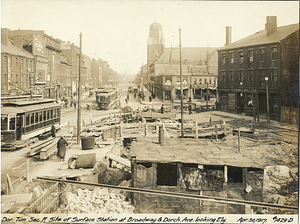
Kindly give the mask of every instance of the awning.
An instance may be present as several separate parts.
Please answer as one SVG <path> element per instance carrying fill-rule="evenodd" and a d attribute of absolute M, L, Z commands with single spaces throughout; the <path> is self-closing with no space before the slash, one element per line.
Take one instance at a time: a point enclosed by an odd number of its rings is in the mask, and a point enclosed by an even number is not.
<path fill-rule="evenodd" d="M 181 88 L 180 87 L 176 87 L 177 90 L 181 90 Z M 188 89 L 188 87 L 183 87 L 183 90 Z"/>

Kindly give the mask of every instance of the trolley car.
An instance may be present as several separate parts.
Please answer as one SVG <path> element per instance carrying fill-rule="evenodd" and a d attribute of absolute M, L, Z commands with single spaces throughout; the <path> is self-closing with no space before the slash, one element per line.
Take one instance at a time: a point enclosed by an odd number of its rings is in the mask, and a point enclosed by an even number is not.
<path fill-rule="evenodd" d="M 117 107 L 119 103 L 119 99 L 121 95 L 121 89 L 115 88 L 106 88 L 104 89 L 100 89 L 96 91 L 96 101 L 98 105 L 98 109 L 102 110 L 106 110 L 111 109 Z"/>
<path fill-rule="evenodd" d="M 44 133 L 50 131 L 52 125 L 56 125 L 60 124 L 61 110 L 61 106 L 52 99 L 28 99 L 2 99 L 1 106 L 1 148 L 5 145 L 13 145 L 16 141 L 21 140 L 27 140 L 31 138 L 35 137 Z"/>

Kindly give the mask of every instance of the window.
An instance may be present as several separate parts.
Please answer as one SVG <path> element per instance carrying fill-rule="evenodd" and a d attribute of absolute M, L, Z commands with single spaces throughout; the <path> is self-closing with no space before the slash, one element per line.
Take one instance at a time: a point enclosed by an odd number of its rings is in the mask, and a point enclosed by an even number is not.
<path fill-rule="evenodd" d="M 197 82 L 197 79 L 195 77 L 194 79 L 194 83 L 196 86 Z"/>
<path fill-rule="evenodd" d="M 271 82 L 277 82 L 277 70 L 276 69 L 272 69 L 271 72 Z"/>
<path fill-rule="evenodd" d="M 260 87 L 264 87 L 265 85 L 265 71 L 266 70 L 262 69 L 260 71 Z"/>
<path fill-rule="evenodd" d="M 277 47 L 272 47 L 274 48 L 271 48 L 272 51 L 271 56 L 272 61 L 273 60 L 277 60 Z"/>
<path fill-rule="evenodd" d="M 234 80 L 234 71 L 229 71 L 229 82 L 233 82 Z"/>
<path fill-rule="evenodd" d="M 16 121 L 15 117 L 10 117 L 9 120 L 9 130 L 15 130 L 15 119 Z"/>
<path fill-rule="evenodd" d="M 199 84 L 202 85 L 202 78 L 199 78 Z"/>
<path fill-rule="evenodd" d="M 16 58 L 16 67 L 18 67 L 18 58 Z"/>
<path fill-rule="evenodd" d="M 226 54 L 224 52 L 222 55 L 222 64 L 226 64 Z"/>
<path fill-rule="evenodd" d="M 50 118 L 50 110 L 47 110 L 47 120 L 51 119 Z"/>
<path fill-rule="evenodd" d="M 42 122 L 43 121 L 43 117 L 42 112 L 39 112 L 39 121 Z"/>
<path fill-rule="evenodd" d="M 52 109 L 50 112 L 50 118 L 53 119 L 53 115 L 54 113 Z"/>
<path fill-rule="evenodd" d="M 157 166 L 157 185 L 173 186 L 177 186 L 177 165 L 170 164 L 166 164 L 158 163 Z"/>
<path fill-rule="evenodd" d="M 222 80 L 223 86 L 225 86 L 226 78 L 226 71 L 222 71 Z"/>
<path fill-rule="evenodd" d="M 239 62 L 240 64 L 244 63 L 244 53 L 245 52 L 241 51 L 239 53 Z"/>
<path fill-rule="evenodd" d="M 31 125 L 35 124 L 34 123 L 34 113 L 32 113 L 31 116 Z"/>
<path fill-rule="evenodd" d="M 232 167 L 228 166 L 228 182 L 243 182 L 242 168 L 238 167 Z"/>
<path fill-rule="evenodd" d="M 244 71 L 243 70 L 239 70 L 239 81 L 242 82 L 244 81 Z"/>
<path fill-rule="evenodd" d="M 263 48 L 264 49 L 259 49 L 259 60 L 261 61 L 265 61 L 265 49 Z"/>
<path fill-rule="evenodd" d="M 1 130 L 3 131 L 8 130 L 8 119 L 7 115 L 1 115 Z"/>
<path fill-rule="evenodd" d="M 253 50 L 249 50 L 248 53 L 249 61 L 250 63 L 253 62 Z"/>
<path fill-rule="evenodd" d="M 249 70 L 248 73 L 248 78 L 249 86 L 253 86 L 253 70 Z"/>
<path fill-rule="evenodd" d="M 27 127 L 28 126 L 30 125 L 30 114 L 26 114 L 26 120 L 25 118 L 26 121 L 25 123 Z"/>
<path fill-rule="evenodd" d="M 207 79 L 205 77 L 204 82 L 204 84 L 207 84 Z"/>
<path fill-rule="evenodd" d="M 35 113 L 35 122 L 37 125 L 38 121 L 38 117 L 39 119 L 38 113 Z"/>
<path fill-rule="evenodd" d="M 47 120 L 46 115 L 46 111 L 43 111 L 43 121 L 46 121 Z"/>
<path fill-rule="evenodd" d="M 209 79 L 209 83 L 211 86 L 212 82 L 211 78 L 209 78 Z"/>
<path fill-rule="evenodd" d="M 233 64 L 234 62 L 234 52 L 230 53 L 230 63 Z"/>

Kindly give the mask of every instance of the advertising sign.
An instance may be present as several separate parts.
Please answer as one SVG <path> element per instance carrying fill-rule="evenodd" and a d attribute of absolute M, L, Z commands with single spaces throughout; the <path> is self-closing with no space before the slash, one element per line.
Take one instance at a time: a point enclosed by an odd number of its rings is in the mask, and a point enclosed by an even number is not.
<path fill-rule="evenodd" d="M 33 34 L 33 47 L 32 51 L 34 55 L 38 55 L 43 56 L 45 55 L 45 42 L 44 38 L 40 35 Z"/>

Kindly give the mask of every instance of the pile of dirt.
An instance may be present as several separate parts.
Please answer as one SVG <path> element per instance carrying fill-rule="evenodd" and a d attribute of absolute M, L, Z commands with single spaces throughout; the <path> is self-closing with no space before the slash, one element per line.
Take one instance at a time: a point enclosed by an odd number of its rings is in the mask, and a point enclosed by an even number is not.
<path fill-rule="evenodd" d="M 109 192 L 109 190 L 107 189 L 96 188 L 92 190 L 78 188 L 74 193 L 70 192 L 67 192 L 67 202 L 68 200 L 67 212 L 71 214 L 80 214 L 78 213 L 87 214 L 93 213 L 98 214 L 134 214 L 134 208 L 130 202 L 131 201 L 126 201 L 126 197 L 121 194 Z"/>

